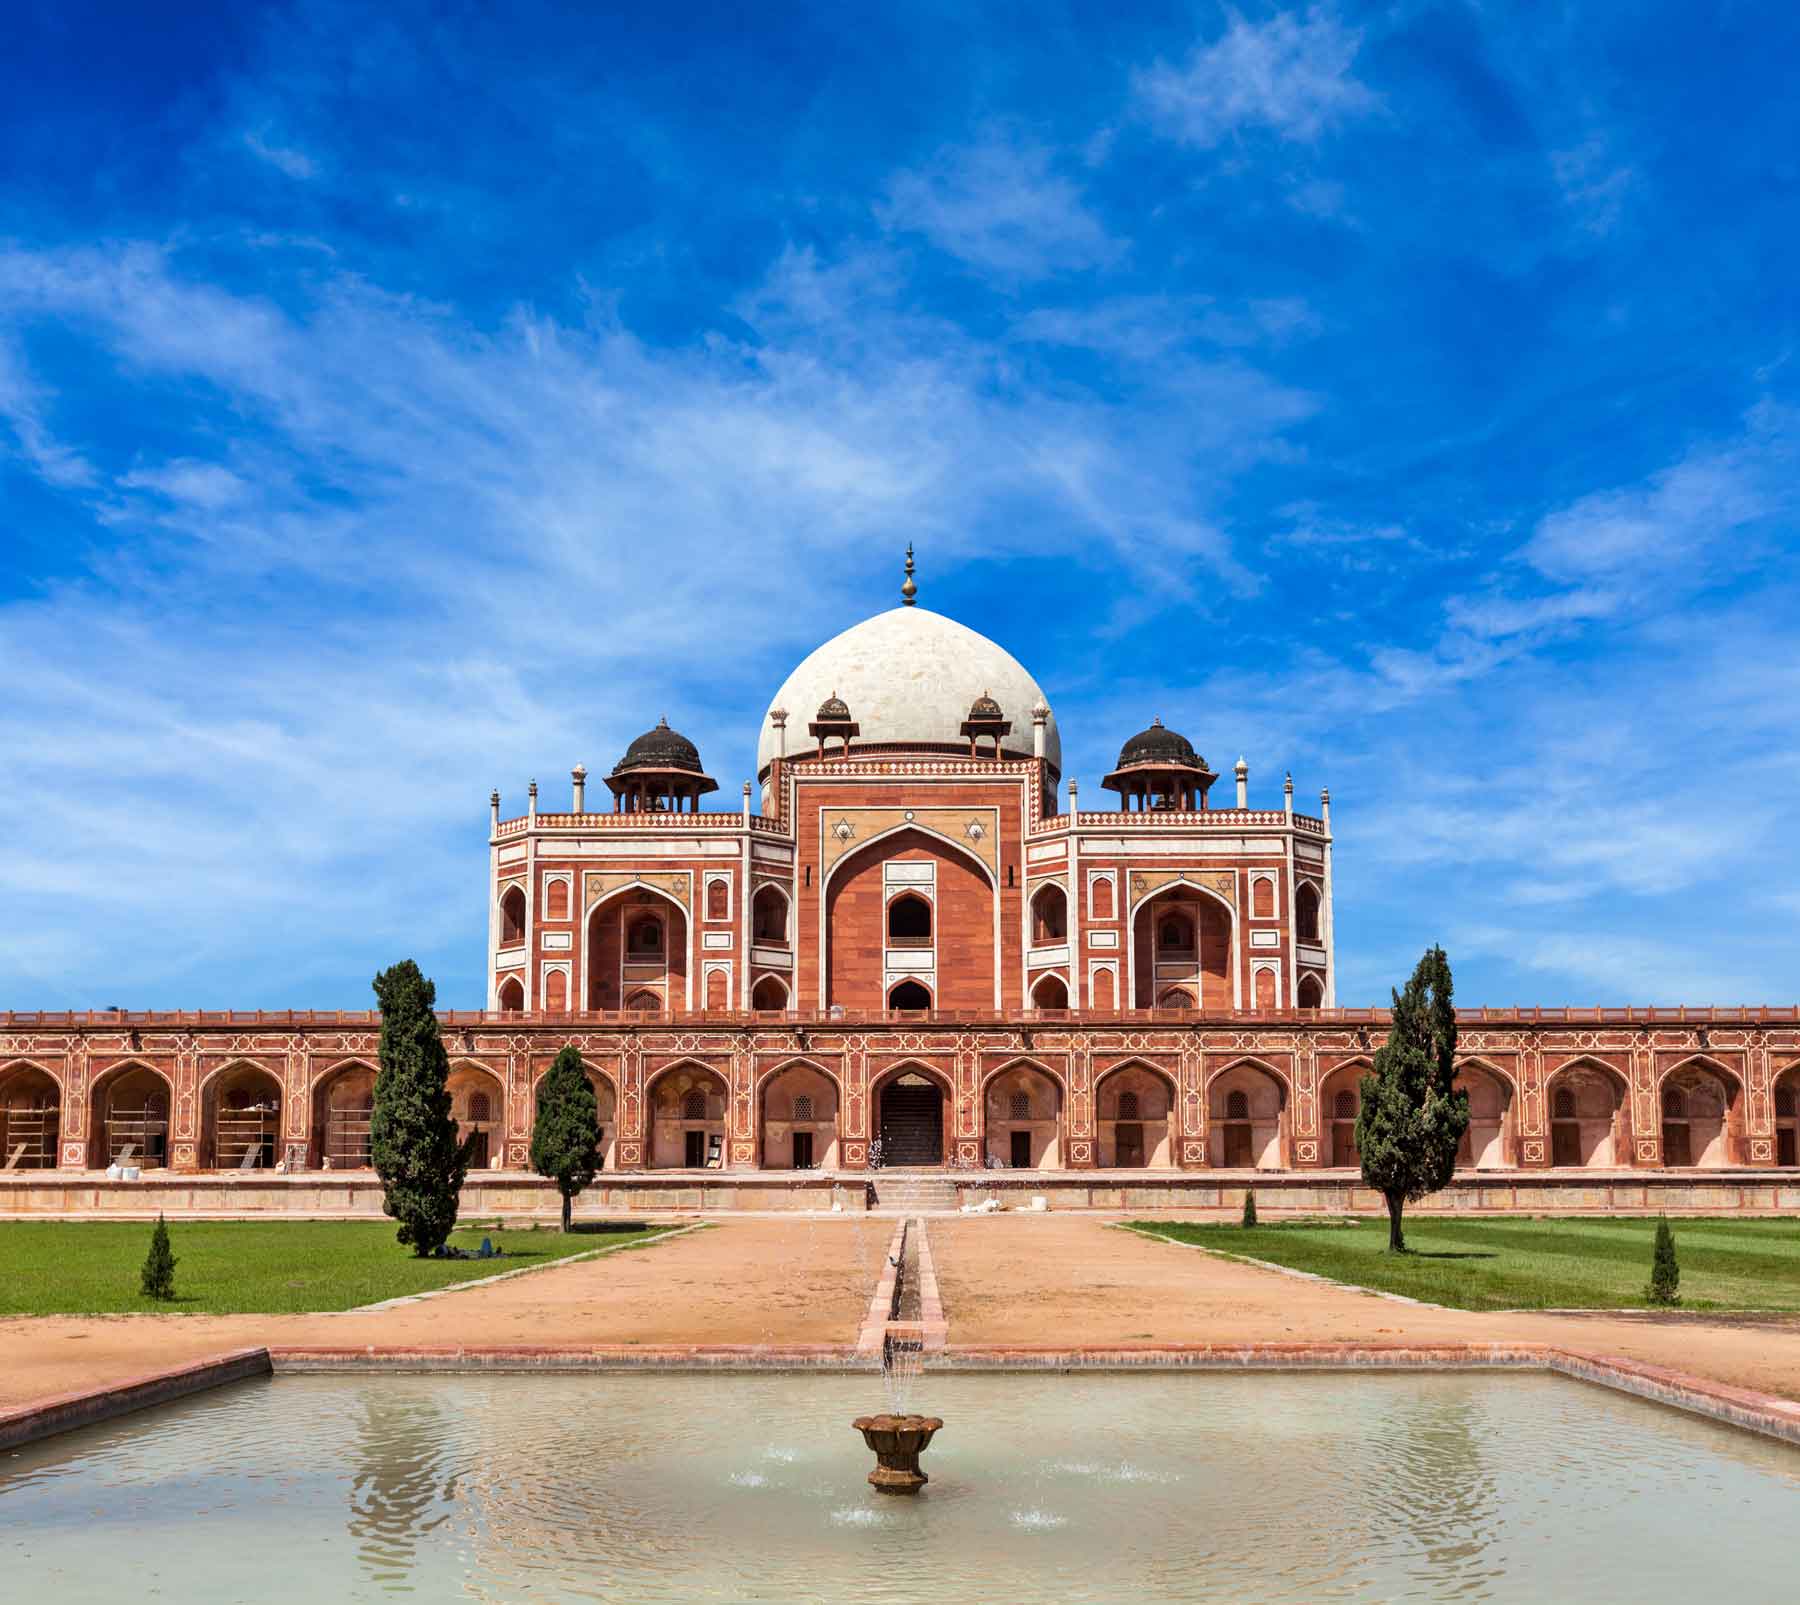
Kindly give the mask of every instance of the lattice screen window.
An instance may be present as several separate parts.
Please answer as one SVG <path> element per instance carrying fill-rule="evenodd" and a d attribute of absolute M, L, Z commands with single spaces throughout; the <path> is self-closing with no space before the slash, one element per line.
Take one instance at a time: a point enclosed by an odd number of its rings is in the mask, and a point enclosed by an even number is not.
<path fill-rule="evenodd" d="M 1576 1105 L 1574 1095 L 1571 1089 L 1565 1087 L 1557 1090 L 1553 1100 L 1553 1119 L 1572 1119 L 1576 1117 Z"/>
<path fill-rule="evenodd" d="M 1139 1093 L 1129 1090 L 1121 1093 L 1118 1102 L 1118 1119 L 1126 1121 L 1135 1121 L 1141 1119 Z"/>
<path fill-rule="evenodd" d="M 1335 1116 L 1342 1121 L 1357 1118 L 1356 1094 L 1347 1090 L 1340 1090 L 1335 1097 Z"/>
<path fill-rule="evenodd" d="M 815 1119 L 814 1108 L 814 1100 L 812 1094 L 799 1094 L 793 1100 L 793 1119 L 799 1122 L 810 1122 Z"/>
<path fill-rule="evenodd" d="M 1031 1117 L 1030 1097 L 1027 1091 L 1015 1091 L 1010 1094 L 1010 1118 L 1014 1121 L 1029 1121 Z"/>
<path fill-rule="evenodd" d="M 1247 1120 L 1249 1115 L 1248 1095 L 1241 1090 L 1234 1090 L 1227 1094 L 1225 1118 L 1231 1120 Z"/>
<path fill-rule="evenodd" d="M 703 1090 L 695 1088 L 687 1092 L 684 1097 L 682 1115 L 683 1120 L 706 1120 L 706 1096 Z"/>

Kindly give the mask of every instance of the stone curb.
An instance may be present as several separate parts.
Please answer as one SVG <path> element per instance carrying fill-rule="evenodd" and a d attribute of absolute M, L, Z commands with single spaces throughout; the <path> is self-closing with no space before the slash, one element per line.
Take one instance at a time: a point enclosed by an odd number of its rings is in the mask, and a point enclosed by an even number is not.
<path fill-rule="evenodd" d="M 922 1348 L 925 1353 L 940 1351 L 945 1347 L 948 1337 L 948 1324 L 929 1242 L 928 1231 L 922 1219 L 919 1224 L 918 1263 L 920 1290 L 920 1321 Z"/>
<path fill-rule="evenodd" d="M 0 1412 L 0 1450 L 12 1449 L 54 1435 L 103 1422 L 128 1413 L 163 1404 L 231 1382 L 272 1373 L 270 1354 L 266 1348 L 246 1348 L 115 1383 L 99 1389 L 67 1394 Z"/>
<path fill-rule="evenodd" d="M 910 1222 L 910 1217 L 899 1220 L 890 1240 L 882 1268 L 877 1279 L 863 1324 L 860 1328 L 856 1347 L 860 1352 L 879 1356 L 882 1352 L 888 1324 L 893 1314 L 896 1287 L 904 1254 L 904 1246 Z"/>
<path fill-rule="evenodd" d="M 694 1222 L 664 1230 L 651 1229 L 639 1236 L 540 1264 L 520 1267 L 409 1295 L 402 1295 L 375 1303 L 340 1311 L 316 1312 L 324 1316 L 366 1315 L 416 1304 L 475 1289 L 488 1287 L 515 1278 L 551 1271 L 625 1250 L 662 1242 L 706 1228 L 709 1222 Z"/>

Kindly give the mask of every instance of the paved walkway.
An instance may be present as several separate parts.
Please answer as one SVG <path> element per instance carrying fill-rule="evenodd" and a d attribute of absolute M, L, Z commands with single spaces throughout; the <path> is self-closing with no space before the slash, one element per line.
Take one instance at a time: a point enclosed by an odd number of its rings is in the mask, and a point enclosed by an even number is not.
<path fill-rule="evenodd" d="M 832 1220 L 787 1217 L 725 1222 L 681 1237 L 373 1313 L 305 1315 L 44 1317 L 0 1319 L 0 1407 L 103 1385 L 236 1348 L 256 1346 L 463 1345 L 474 1347 L 526 1345 L 808 1343 L 854 1345 L 895 1223 L 861 1216 Z"/>
<path fill-rule="evenodd" d="M 1375 1341 L 1536 1342 L 1576 1347 L 1683 1370 L 1730 1384 L 1800 1399 L 1800 1318 L 1601 1313 L 1591 1315 L 1495 1314 L 1426 1308 L 1223 1259 L 1186 1247 L 1116 1229 L 1094 1215 L 1013 1214 L 932 1222 L 931 1241 L 952 1344 L 1036 1345 L 1263 1341 Z"/>

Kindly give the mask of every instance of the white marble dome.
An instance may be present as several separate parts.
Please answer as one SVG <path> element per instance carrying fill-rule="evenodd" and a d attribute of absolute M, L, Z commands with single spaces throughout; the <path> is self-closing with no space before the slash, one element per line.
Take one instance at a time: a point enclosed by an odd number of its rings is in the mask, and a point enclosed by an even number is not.
<path fill-rule="evenodd" d="M 1027 670 L 999 645 L 954 620 L 918 606 L 901 606 L 863 621 L 821 645 L 794 669 L 768 706 L 788 710 L 786 749 L 791 756 L 813 750 L 814 740 L 806 731 L 821 705 L 835 693 L 846 703 L 861 732 L 852 743 L 928 743 L 967 747 L 961 728 L 974 701 L 985 692 L 996 699 L 1013 729 L 1000 743 L 1005 754 L 1029 757 L 1033 752 L 1032 707 L 1048 700 Z M 758 746 L 757 773 L 763 774 L 777 751 L 777 734 L 765 715 Z M 1060 737 L 1053 712 L 1047 722 L 1045 753 L 1051 768 L 1061 772 Z"/>

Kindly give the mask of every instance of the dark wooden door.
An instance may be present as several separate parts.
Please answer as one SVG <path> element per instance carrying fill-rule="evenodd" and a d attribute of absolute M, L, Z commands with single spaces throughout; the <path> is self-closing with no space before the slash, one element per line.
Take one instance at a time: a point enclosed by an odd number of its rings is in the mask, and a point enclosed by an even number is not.
<path fill-rule="evenodd" d="M 795 1170 L 809 1170 L 814 1168 L 814 1133 L 807 1131 L 797 1131 L 792 1134 L 792 1165 Z"/>
<path fill-rule="evenodd" d="M 1031 1132 L 1015 1130 L 1010 1135 L 1010 1163 L 1013 1168 L 1023 1169 L 1031 1167 Z"/>
<path fill-rule="evenodd" d="M 1137 1122 L 1119 1122 L 1115 1128 L 1115 1165 L 1120 1168 L 1143 1168 L 1145 1162 L 1143 1125 Z"/>
<path fill-rule="evenodd" d="M 917 1165 L 937 1165 L 943 1163 L 942 1094 L 936 1083 L 903 1079 L 889 1084 L 882 1092 L 881 1107 L 882 1164 L 886 1167 Z"/>
<path fill-rule="evenodd" d="M 1573 1121 L 1552 1121 L 1552 1163 L 1558 1167 L 1579 1167 L 1581 1163 L 1579 1124 Z"/>

